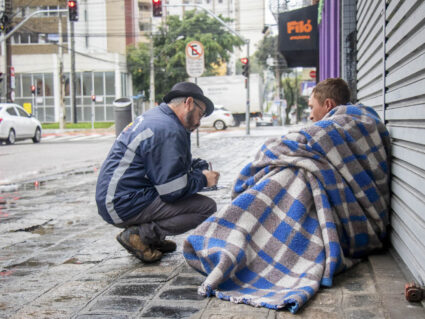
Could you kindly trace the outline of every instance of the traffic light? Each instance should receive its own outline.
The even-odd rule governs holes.
[[[35,94],[36,90],[36,86],[34,85],[31,86],[31,91],[33,95]]]
[[[3,11],[2,15],[0,19],[0,30],[4,31],[5,30],[7,29],[10,22],[9,16]]]
[[[240,59],[242,64],[242,73],[245,77],[249,77],[249,59],[245,57]]]
[[[78,10],[77,1],[75,0],[70,0],[68,1],[69,19],[71,21],[78,21]]]
[[[162,15],[162,0],[152,0],[152,12],[154,17],[161,17]]]
[[[96,95],[92,95],[91,98],[92,102],[95,102],[96,100]]]
[[[0,82],[4,81],[3,80],[3,74],[4,73],[0,72]]]

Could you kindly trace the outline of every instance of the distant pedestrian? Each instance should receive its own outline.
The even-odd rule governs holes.
[[[203,188],[216,185],[219,177],[219,173],[208,169],[208,162],[200,159],[192,159],[191,150],[190,133],[199,127],[201,117],[210,115],[215,107],[196,84],[188,82],[181,82],[174,85],[172,89],[163,99],[163,103],[141,115],[118,136],[101,168],[98,178],[96,190],[96,200],[99,213],[105,221],[117,227],[126,229],[117,236],[119,243],[135,256],[145,262],[153,262],[161,259],[163,253],[175,251],[177,243],[165,239],[166,236],[180,234],[194,228],[216,211],[216,202],[210,198],[196,193]]]

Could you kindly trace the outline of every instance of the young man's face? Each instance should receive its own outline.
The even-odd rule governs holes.
[[[326,106],[325,103],[321,104],[319,102],[314,96],[314,92],[310,97],[308,103],[309,106],[311,110],[310,115],[310,119],[314,122],[320,121],[327,113],[328,111]]]

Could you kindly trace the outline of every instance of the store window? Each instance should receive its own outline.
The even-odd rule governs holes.
[[[115,93],[115,76],[114,72],[105,72],[105,83],[106,95],[114,95]]]
[[[43,92],[44,90],[44,96],[52,96],[54,95],[53,88],[53,74],[51,73],[45,73],[44,76],[44,87]]]
[[[102,72],[94,72],[94,91],[95,95],[104,95],[104,80],[103,82],[104,73]]]
[[[83,94],[84,96],[88,96],[92,94],[93,90],[92,81],[92,72],[84,72],[83,75]]]

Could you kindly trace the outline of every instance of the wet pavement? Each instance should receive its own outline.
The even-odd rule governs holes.
[[[94,199],[95,185],[100,162],[92,165],[61,174],[39,176],[24,183],[3,186],[0,193],[0,318],[183,318],[206,318],[210,319],[229,318],[254,318],[281,319],[295,317],[287,311],[278,311],[227,302],[214,298],[203,298],[197,294],[197,287],[203,280],[202,276],[187,266],[182,255],[182,244],[187,234],[172,237],[178,244],[178,251],[166,255],[160,262],[153,264],[144,264],[127,253],[114,238],[121,231],[105,223],[97,214]],[[421,303],[408,303],[404,297],[404,286],[409,276],[404,267],[395,261],[390,253],[372,256],[345,273],[337,276],[333,288],[322,289],[296,316],[302,318],[425,318],[425,313]],[[202,136],[200,148],[196,147],[193,137],[193,157],[201,157],[211,161],[215,170],[222,172],[218,190],[204,193],[217,201],[219,208],[229,203],[231,185],[243,165],[253,159],[255,152],[268,135],[276,135],[282,133],[278,128],[254,130],[247,137],[241,129]]]

